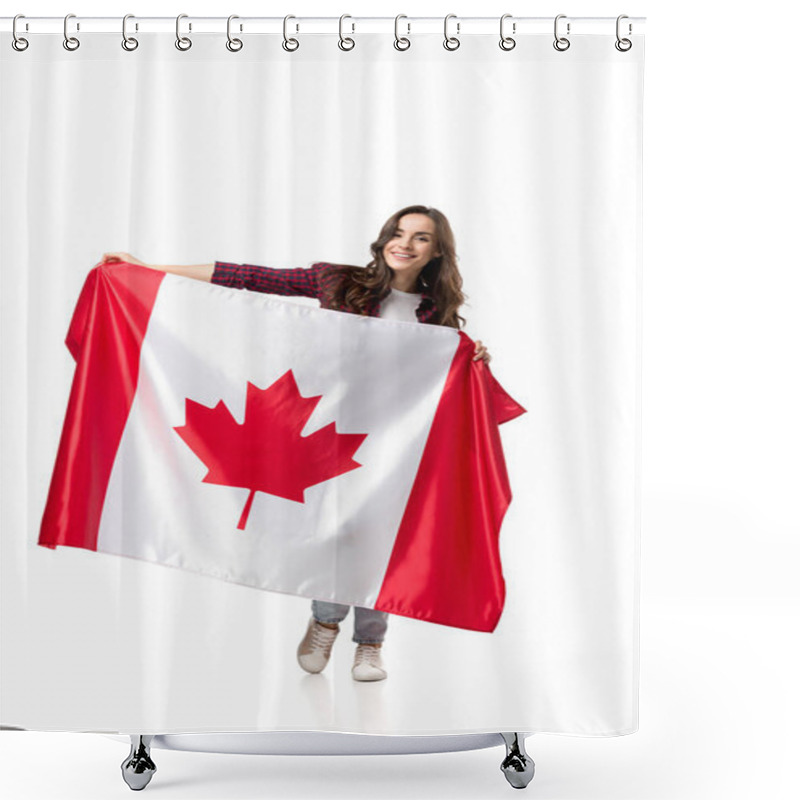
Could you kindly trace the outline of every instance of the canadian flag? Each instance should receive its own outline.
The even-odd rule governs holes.
[[[435,623],[479,631],[494,631],[502,612],[505,592],[498,545],[500,526],[512,497],[497,425],[524,413],[481,361],[473,361],[474,342],[461,331],[436,325],[385,320],[303,305],[271,295],[233,289],[125,263],[97,266],[87,275],[65,341],[77,364],[38,542],[45,547],[72,546],[168,565],[256,588],[377,609]]]

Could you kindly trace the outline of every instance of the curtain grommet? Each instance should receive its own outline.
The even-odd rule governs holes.
[[[289,19],[296,19],[295,15],[288,15],[284,17],[283,26],[283,39],[282,46],[285,51],[290,52],[294,52],[299,48],[300,44],[297,38],[287,36],[287,27]],[[296,31],[299,31],[299,25],[296,25]]]
[[[343,51],[351,51],[355,46],[355,41],[350,37],[343,37],[343,23],[344,19],[348,18],[352,19],[351,15],[347,14],[343,14],[339,19],[339,36],[338,47]],[[356,24],[352,23],[352,28],[351,33],[354,33]]]
[[[77,50],[80,45],[79,39],[68,35],[68,20],[77,16],[72,13],[65,15],[64,22],[64,34],[63,47],[70,52]],[[79,23],[75,28],[79,31]]]
[[[616,35],[615,48],[621,52],[628,52],[632,47],[632,43],[630,39],[621,37],[620,34],[621,20],[630,18],[626,15],[621,15],[617,17],[616,24]],[[632,34],[632,25],[628,22],[628,34]]]
[[[513,38],[504,34],[504,23],[507,18],[512,18],[512,14],[503,14],[500,19],[500,37],[499,46],[502,50],[507,51],[513,50],[516,45],[516,40]],[[512,33],[515,33],[515,23],[512,22]]]
[[[131,14],[127,14],[123,17],[122,26],[122,38],[121,47],[126,51],[131,52],[137,49],[139,45],[138,40],[134,37],[127,36],[127,20],[135,17]],[[138,31],[138,24],[137,26],[136,25]]]
[[[17,19],[25,18],[24,15],[18,14],[13,18],[12,29],[12,47],[18,52],[23,52],[28,48],[29,44],[28,40],[23,37],[18,36],[17,31]]]
[[[237,38],[232,38],[231,33],[231,23],[233,19],[239,19],[239,15],[229,15],[227,22],[227,29],[226,31],[227,35],[226,48],[231,52],[239,52],[243,47],[243,43],[241,39]]]
[[[394,30],[394,47],[399,51],[405,51],[409,49],[411,45],[411,42],[409,38],[399,36],[399,20],[402,18],[408,19],[406,15],[402,14],[395,17]],[[410,34],[410,23],[407,23],[408,32],[406,33]]]
[[[182,36],[180,32],[180,20],[183,18],[188,18],[188,14],[179,14],[176,20],[176,40],[175,45],[178,50],[182,51],[186,51],[192,47],[192,40],[188,37]],[[189,25],[189,31],[191,31],[191,22]]]
[[[554,24],[554,40],[553,45],[555,50],[562,52],[568,50],[571,44],[570,40],[564,36],[559,36],[558,25],[560,19],[566,19],[568,15],[560,14],[555,17]],[[567,21],[566,30],[568,36],[570,32],[570,23]]]
[[[455,14],[447,14],[444,20],[444,36],[443,47],[447,50],[452,52],[458,49],[461,43],[459,38],[456,36],[448,36],[448,21],[452,18],[457,18]],[[460,23],[456,22],[456,34],[460,33]]]

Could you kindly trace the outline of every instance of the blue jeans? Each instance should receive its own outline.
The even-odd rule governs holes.
[[[383,642],[388,624],[388,613],[376,610],[356,606],[354,613],[354,628],[353,641],[360,644],[378,644]],[[312,613],[316,621],[329,624],[340,623],[348,614],[350,606],[342,604],[312,600]]]

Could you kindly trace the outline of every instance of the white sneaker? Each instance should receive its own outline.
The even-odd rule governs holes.
[[[340,631],[339,625],[332,629],[320,624],[312,617],[309,623],[306,633],[297,650],[297,658],[300,665],[304,670],[312,674],[321,672],[328,662],[333,644]]]
[[[381,658],[381,647],[372,645],[363,644],[359,644],[356,649],[352,673],[354,679],[360,681],[376,681],[386,679],[387,673],[383,666]]]

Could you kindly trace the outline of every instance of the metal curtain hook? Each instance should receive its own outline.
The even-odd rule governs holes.
[[[139,43],[137,39],[133,37],[129,37],[127,34],[127,20],[135,16],[131,14],[127,14],[123,17],[122,28],[122,38],[121,47],[127,51],[133,51],[138,48]],[[138,31],[138,24],[136,28]]]
[[[231,52],[237,52],[242,49],[243,43],[240,39],[231,37],[231,23],[233,19],[239,19],[238,15],[230,15],[227,20],[227,35],[226,48]]]
[[[444,40],[443,44],[444,48],[450,51],[455,51],[460,45],[460,40],[456,37],[450,37],[448,34],[448,21],[452,18],[456,18],[456,14],[447,14],[444,20]],[[460,33],[460,23],[456,22],[456,33]]]
[[[288,15],[284,17],[283,28],[283,40],[282,45],[283,49],[289,52],[293,52],[299,48],[299,41],[295,38],[287,38],[287,25],[289,19],[296,19],[296,17],[292,15]],[[296,24],[296,31],[299,31],[299,25]]]
[[[66,50],[70,51],[74,51],[80,46],[80,42],[76,37],[69,37],[67,27],[69,18],[76,18],[75,14],[70,13],[65,16],[64,21],[64,38],[63,45]],[[79,24],[76,29],[79,30]]]
[[[630,39],[620,37],[621,20],[630,18],[626,15],[620,15],[616,21],[616,39],[615,46],[618,51],[622,52],[626,52],[631,49],[632,43]],[[629,22],[628,27],[628,33],[632,34],[632,26]]]
[[[182,51],[185,51],[191,48],[192,44],[192,39],[180,35],[180,20],[183,18],[188,18],[188,14],[179,14],[176,19],[176,40],[175,44],[176,48]],[[191,22],[189,25],[189,29],[191,32]]]
[[[339,19],[339,40],[338,45],[341,50],[346,51],[352,50],[355,45],[355,41],[349,37],[343,37],[343,22],[346,17],[352,19],[351,15],[347,14],[343,14]],[[354,34],[356,24],[352,23],[352,31]]]
[[[512,18],[512,14],[503,14],[500,20],[500,38],[499,47],[505,51],[511,51],[516,45],[516,40],[510,37],[504,35],[504,21],[508,18]],[[515,23],[512,23],[512,32],[516,32]]]
[[[570,43],[569,39],[559,36],[558,29],[558,24],[560,19],[567,19],[566,15],[560,14],[555,17],[554,24],[554,34],[555,40],[553,44],[555,49],[561,52],[565,51],[570,48]],[[570,24],[568,21],[566,28],[568,35],[570,32]]]
[[[399,20],[402,18],[408,19],[406,15],[402,14],[397,16],[396,15],[394,26],[394,35],[395,37],[394,46],[397,50],[402,51],[408,50],[411,46],[411,42],[409,38],[399,36]],[[407,23],[407,33],[410,34],[410,23]]]
[[[21,18],[25,18],[24,15],[18,14],[13,18],[12,29],[12,47],[16,50],[20,52],[24,51],[30,45],[27,39],[18,36],[17,31],[17,20]]]

